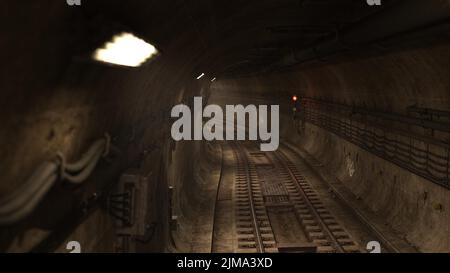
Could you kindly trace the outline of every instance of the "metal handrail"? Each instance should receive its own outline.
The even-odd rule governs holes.
[[[342,105],[334,105],[328,102],[321,105],[321,101],[315,101],[311,99],[302,100],[301,108],[299,112],[301,118],[305,121],[320,127],[362,148],[411,172],[450,190],[450,174],[449,170],[450,160],[449,156],[450,150],[448,144],[430,136],[423,137],[413,133],[407,134],[405,130],[392,130],[389,128],[370,124],[359,119],[355,121],[352,115],[344,115],[337,113],[343,109],[351,107]],[[367,111],[366,117],[372,118]],[[375,117],[380,119],[379,114]],[[361,125],[366,128],[360,128]]]

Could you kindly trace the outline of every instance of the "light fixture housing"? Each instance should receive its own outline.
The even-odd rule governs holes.
[[[93,55],[94,60],[101,62],[130,67],[139,67],[153,57],[158,54],[158,50],[154,46],[140,38],[136,37],[134,34],[127,32],[123,32],[114,36],[111,41],[105,43],[103,47],[96,50]]]

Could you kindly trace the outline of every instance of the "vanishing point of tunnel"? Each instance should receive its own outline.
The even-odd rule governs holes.
[[[450,252],[450,0],[126,0],[55,0],[25,1],[3,0],[0,4],[0,20],[3,35],[0,40],[0,252],[217,253],[382,253]]]

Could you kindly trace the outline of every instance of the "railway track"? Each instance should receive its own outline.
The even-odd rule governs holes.
[[[236,201],[235,213],[237,240],[237,252],[256,252],[260,253],[271,252],[277,252],[275,239],[265,207],[260,185],[254,164],[248,160],[245,150],[232,143],[233,152],[235,156],[236,162],[235,193],[235,203]]]
[[[304,228],[310,241],[317,246],[317,252],[337,252],[341,253],[350,252],[359,252],[359,246],[353,241],[351,237],[326,208],[320,200],[319,196],[311,187],[306,179],[301,174],[293,162],[289,160],[283,152],[278,151],[272,154],[280,167],[281,171],[281,178],[286,187],[289,192],[290,199],[294,206],[299,220]]]
[[[359,252],[360,248],[357,244],[325,207],[316,192],[312,189],[307,180],[300,172],[293,162],[281,151],[265,153],[254,150],[242,144],[232,143],[231,146],[235,159],[234,203],[236,240],[235,252],[259,253],[270,252],[312,252],[335,253]]]

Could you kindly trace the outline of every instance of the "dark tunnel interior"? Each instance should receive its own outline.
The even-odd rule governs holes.
[[[378,251],[391,253],[450,252],[450,0],[171,0],[21,1],[5,0],[0,3],[0,19],[3,34],[0,43],[0,124],[0,252],[85,252],[130,253],[141,252],[188,253],[310,253],[350,253]],[[132,50],[117,46],[121,60],[136,60],[134,65],[114,62],[103,59],[125,33]],[[148,55],[138,59],[145,48]]]

